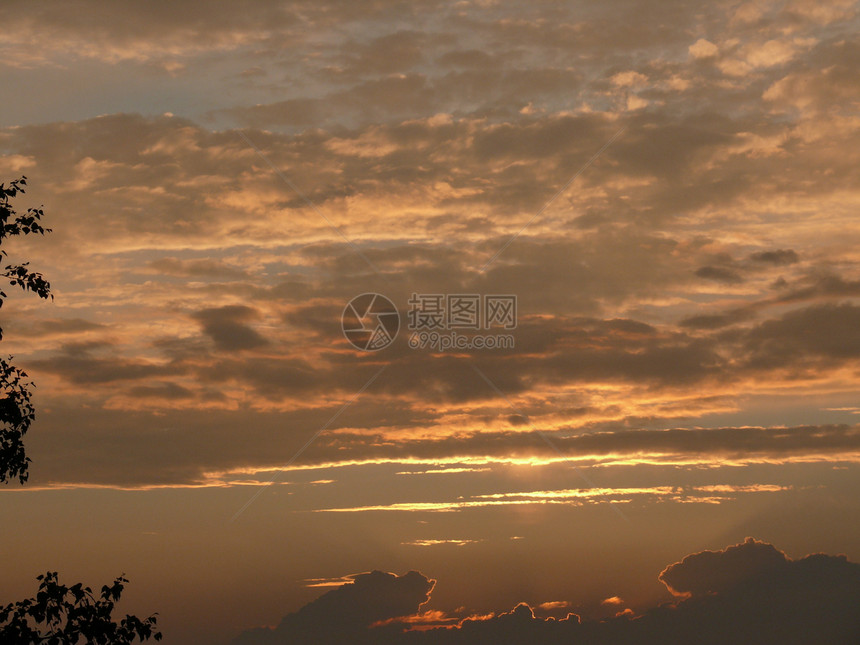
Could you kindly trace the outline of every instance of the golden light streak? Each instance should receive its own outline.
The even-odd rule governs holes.
[[[403,542],[400,544],[407,546],[427,547],[445,545],[449,545],[462,546],[470,544],[474,544],[482,541],[483,540],[461,539],[420,539],[408,542]]]
[[[473,508],[532,505],[569,505],[580,506],[586,503],[630,503],[634,497],[652,497],[660,501],[691,503],[719,504],[731,499],[730,495],[746,493],[771,493],[792,490],[791,486],[763,485],[740,486],[720,485],[687,488],[670,486],[646,488],[605,488],[518,492],[477,495],[465,500],[434,502],[410,502],[350,507],[317,509],[313,512],[334,512],[338,513],[380,511],[421,512],[450,512]],[[726,496],[696,495],[700,492],[722,493]]]

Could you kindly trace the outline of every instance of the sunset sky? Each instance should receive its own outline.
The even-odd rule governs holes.
[[[2,356],[12,355],[36,382],[36,420],[26,439],[31,479],[0,488],[0,604],[34,593],[36,575],[50,569],[97,587],[123,572],[131,579],[120,610],[159,617],[166,643],[226,645],[244,630],[273,625],[327,591],[373,569],[402,575],[413,569],[436,582],[421,619],[438,624],[504,612],[525,601],[537,616],[604,618],[630,608],[634,615],[673,597],[657,574],[686,555],[757,538],[797,559],[815,552],[860,556],[860,6],[839,0],[528,2],[510,1],[127,2],[5,0],[0,8],[0,182],[28,176],[15,208],[43,205],[51,235],[9,243],[10,258],[29,261],[52,282],[54,302],[12,292],[2,311]],[[441,350],[409,347],[408,301],[415,294],[516,295],[514,348]],[[341,313],[361,293],[383,293],[400,311],[400,332],[391,345],[373,353],[355,349],[342,334]]]

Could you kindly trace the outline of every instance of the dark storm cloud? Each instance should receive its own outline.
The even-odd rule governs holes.
[[[267,463],[279,468],[289,461],[306,441],[327,424],[333,430],[345,426],[378,432],[386,428],[431,427],[438,422],[438,412],[414,408],[401,402],[366,399],[329,423],[343,405],[343,401],[314,403],[286,412],[279,410],[241,411],[224,403],[221,397],[232,395],[231,387],[223,390],[206,389],[207,382],[194,382],[192,386],[167,383],[168,375],[158,375],[143,385],[136,384],[128,391],[128,383],[120,382],[114,397],[130,397],[137,406],[133,409],[86,405],[79,402],[54,404],[38,411],[39,433],[32,433],[28,449],[39,472],[39,485],[53,486],[67,484],[145,488],[151,486],[180,486],[221,485],[222,477],[216,473],[247,469],[255,472],[258,464]],[[308,399],[307,389],[298,389],[296,397]],[[185,397],[184,389],[192,390],[193,398]],[[185,406],[189,402],[202,405]],[[224,481],[234,479],[229,474]]]
[[[315,603],[324,602],[334,591],[285,618],[278,629],[283,643],[313,635],[320,644],[375,643],[382,645],[458,645],[543,643],[548,644],[590,643],[596,645],[617,645],[633,643],[645,645],[688,642],[716,645],[728,643],[754,643],[758,645],[807,645],[811,643],[854,644],[860,634],[860,621],[855,610],[860,598],[860,566],[841,556],[815,554],[793,561],[769,544],[751,539],[717,552],[697,552],[666,568],[658,578],[677,593],[681,587],[689,597],[655,607],[636,615],[629,612],[603,621],[582,621],[573,613],[563,620],[536,618],[533,609],[523,602],[509,612],[459,621],[455,626],[418,631],[408,629],[420,620],[401,619],[400,629],[392,629],[393,624],[368,628],[354,617],[367,603],[327,615],[325,627],[309,633],[297,619],[306,610],[315,609]],[[271,629],[245,631],[234,643],[252,645],[274,642]],[[338,589],[350,593],[350,584]]]
[[[104,327],[102,324],[87,320],[78,318],[72,319],[64,319],[46,320],[37,325],[35,329],[31,329],[28,333],[43,333],[47,335],[56,334],[67,334],[98,330]]]
[[[744,322],[753,321],[761,317],[770,308],[787,304],[796,305],[819,306],[812,303],[831,300],[836,301],[832,306],[838,306],[838,302],[855,297],[860,295],[860,281],[845,278],[834,273],[829,269],[812,269],[789,281],[782,277],[771,285],[769,294],[757,300],[752,300],[740,307],[732,306],[717,313],[709,314],[700,314],[682,319],[678,324],[683,328],[707,330],[720,328]],[[753,261],[782,266],[791,257],[778,252],[775,256],[769,252],[764,252],[764,260],[753,258]],[[792,315],[796,316],[807,309],[800,307]]]
[[[750,259],[756,262],[772,264],[779,266],[793,264],[799,262],[799,256],[793,249],[778,249],[771,251],[763,251],[754,253],[750,255]]]
[[[362,632],[375,623],[416,613],[421,605],[428,601],[435,582],[414,570],[401,576],[380,571],[355,575],[351,582],[327,592],[298,611],[285,617],[275,629],[264,628],[245,632],[232,642],[236,645],[256,645],[303,641],[319,643],[346,642],[353,634]]]
[[[836,459],[840,454],[852,460],[860,448],[860,434],[857,427],[841,426],[803,426],[788,428],[757,428],[753,427],[697,429],[641,430],[620,430],[571,434],[563,432],[551,434],[553,443],[565,457],[572,459],[600,460],[604,457],[623,460],[628,457],[651,455],[658,460],[752,461],[763,460],[783,461],[799,455],[825,455]],[[393,461],[415,459],[427,461],[441,460],[455,456],[501,458],[506,456],[527,457],[547,455],[546,447],[540,436],[533,432],[514,431],[489,432],[450,435],[434,440],[412,440],[401,438],[396,442],[385,441],[397,435],[388,434],[371,437],[343,432],[322,436],[307,453],[306,460],[311,463],[335,463],[339,459],[378,461]]]
[[[749,353],[748,364],[752,368],[805,367],[810,360],[835,364],[860,358],[860,306],[849,304],[824,304],[792,311],[779,318],[765,321],[748,331],[744,338],[745,349]]]
[[[781,284],[780,291],[774,299],[779,303],[791,303],[826,298],[835,298],[842,297],[846,298],[860,296],[860,280],[848,279],[825,269],[807,275],[794,282]]]
[[[107,327],[101,323],[81,318],[43,319],[34,323],[26,325],[26,335],[33,337],[59,337],[103,330]],[[23,326],[12,321],[8,323],[4,323],[5,331],[10,332],[14,335],[24,331]]]
[[[286,395],[307,394],[325,386],[335,389],[360,389],[362,377],[367,378],[366,370],[342,370],[343,375],[339,382],[338,375],[335,371],[315,369],[307,360],[298,357],[268,358],[262,357],[239,360],[231,359],[219,360],[196,370],[201,381],[205,383],[241,382],[252,387],[262,396],[276,400],[282,399]]]
[[[697,269],[695,273],[698,277],[728,284],[737,284],[744,281],[739,274],[732,270],[724,267],[708,266]]]
[[[218,349],[232,351],[252,349],[267,345],[268,341],[244,322],[258,318],[258,311],[246,306],[234,305],[202,310],[193,314],[194,318],[200,323],[204,331],[214,342]]]
[[[788,562],[786,556],[771,545],[748,538],[744,543],[728,547],[719,552],[705,551],[689,555],[679,562],[669,566],[660,574],[659,578],[673,594],[681,596],[706,596],[711,593],[726,593],[745,584],[752,578],[771,575],[785,568]]]
[[[439,429],[438,412],[395,406],[385,401],[364,400],[359,409],[352,409],[332,421],[342,404],[282,412],[249,412],[226,409],[202,410],[146,409],[130,411],[61,408],[39,414],[40,434],[32,439],[42,485],[103,485],[131,488],[159,485],[217,485],[232,481],[229,471],[281,468],[312,435],[327,427],[302,456],[302,467],[329,467],[344,463],[427,463],[483,460],[503,462],[507,459],[558,459],[540,436],[522,425],[509,426],[503,431],[469,432],[455,428]],[[646,461],[713,465],[824,459],[854,461],[860,453],[860,433],[855,426],[804,426],[785,428],[720,428],[708,429],[561,431],[548,434],[565,459],[597,463]],[[147,402],[186,396],[182,391],[166,384],[130,394]],[[433,429],[436,435],[412,439],[402,428]]]
[[[145,399],[152,398],[174,400],[191,399],[194,395],[192,391],[174,383],[166,382],[150,385],[133,387],[128,391],[128,395],[137,398]]]
[[[71,383],[103,385],[119,381],[139,380],[175,375],[184,371],[182,367],[136,359],[128,359],[112,355],[110,343],[95,343],[67,344],[62,347],[60,353],[48,359],[40,359],[32,361],[34,368],[47,373],[59,375]]]
[[[735,309],[724,313],[716,314],[707,314],[692,316],[684,319],[679,322],[681,327],[704,330],[711,330],[718,329],[739,323],[749,320],[754,316],[753,312],[748,309]]]

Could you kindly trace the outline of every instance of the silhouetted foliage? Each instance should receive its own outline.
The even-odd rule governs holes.
[[[0,359],[0,483],[17,477],[22,485],[27,480],[29,459],[25,454],[23,439],[34,418],[34,410],[30,402],[32,382],[27,380],[27,373],[12,365],[10,356],[8,360]],[[41,226],[42,208],[30,208],[23,214],[18,214],[11,205],[11,198],[24,191],[27,179],[23,176],[7,185],[0,183],[0,258],[7,258],[7,252],[2,247],[3,241],[12,236],[35,234],[43,235],[52,230]],[[28,261],[21,264],[7,264],[0,274],[0,278],[8,279],[10,285],[19,287],[25,291],[32,291],[42,299],[52,298],[49,282],[39,273],[30,270]],[[8,295],[0,288],[0,309]],[[2,328],[0,328],[0,340],[2,340]]]
[[[0,400],[0,420],[3,424],[0,434],[0,481],[5,482],[7,478],[13,478],[17,476],[22,484],[27,480],[29,459],[26,455],[23,444],[23,438],[34,418],[34,410],[30,401],[32,382],[26,381],[27,374],[14,366],[7,360],[0,358],[0,386],[2,393]]]
[[[22,644],[73,645],[77,643],[92,643],[100,645],[121,645],[150,639],[161,640],[162,634],[155,629],[156,619],[155,614],[143,620],[130,614],[116,623],[111,614],[128,580],[120,575],[111,586],[103,586],[97,598],[90,588],[78,583],[70,587],[60,584],[56,571],[36,577],[40,582],[36,597],[8,604],[0,609],[0,643]],[[0,358],[0,483],[17,477],[22,485],[27,480],[29,459],[24,452],[23,439],[35,416],[31,398],[33,384],[26,373],[13,365],[11,355],[8,360]],[[7,185],[0,184],[0,245],[10,236],[37,234],[43,235],[52,230],[41,225],[43,210],[31,208],[19,215],[12,207],[10,199],[23,192],[26,176]],[[28,270],[29,263],[6,265],[0,276],[7,279],[10,285],[35,293],[43,299],[52,298],[49,282],[39,273]],[[0,308],[8,295],[0,288]],[[7,250],[0,248],[0,257],[7,257]]]
[[[70,587],[60,584],[56,572],[48,572],[36,578],[41,582],[36,597],[8,604],[0,610],[0,642],[13,644],[73,645],[79,643],[92,643],[100,645],[122,645],[151,639],[162,640],[162,633],[156,630],[156,615],[141,620],[130,614],[116,623],[111,615],[128,580],[120,575],[111,586],[103,586],[98,597],[94,596],[91,589],[78,583]]]

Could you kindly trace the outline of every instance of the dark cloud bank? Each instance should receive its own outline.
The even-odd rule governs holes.
[[[500,644],[664,644],[671,643],[775,645],[810,644],[848,645],[860,643],[860,566],[841,556],[813,554],[794,561],[768,543],[748,538],[744,542],[719,551],[703,551],[688,556],[664,569],[658,578],[677,599],[635,615],[628,612],[604,621],[581,620],[575,613],[562,620],[538,618],[525,602],[506,613],[479,619],[464,619],[446,626],[415,631],[422,605],[428,601],[435,582],[414,571],[402,576],[377,571],[356,576],[354,581],[328,592],[295,613],[287,615],[275,629],[260,628],[242,633],[233,645],[382,643],[395,645]]]

